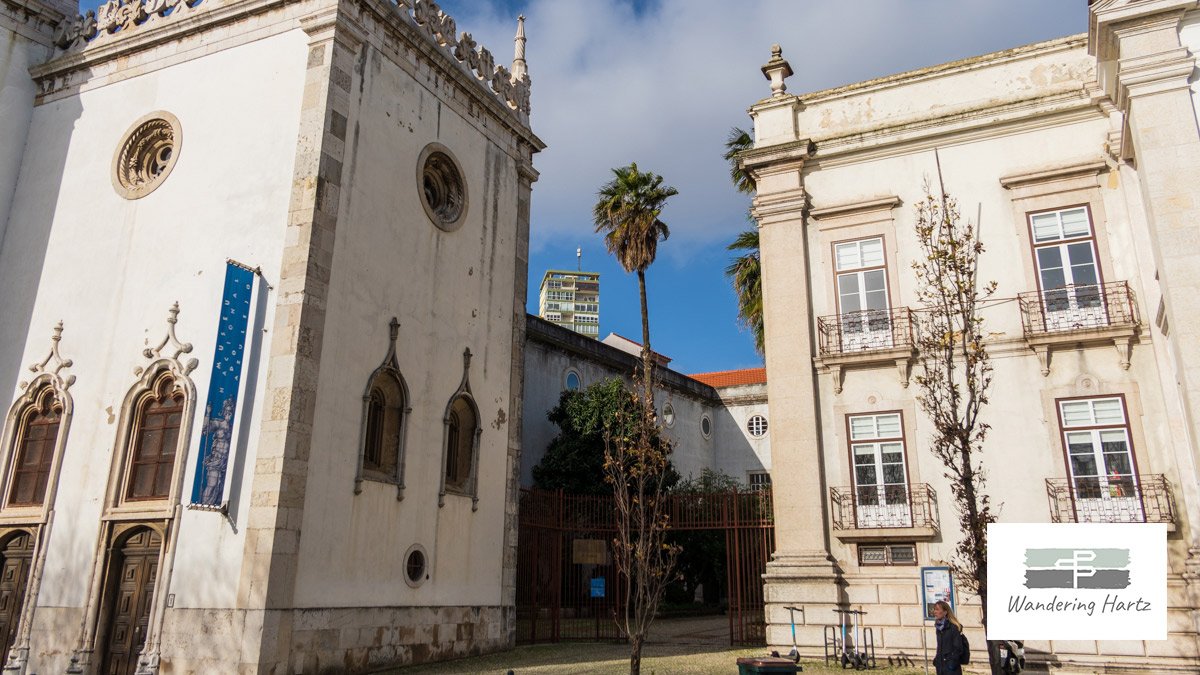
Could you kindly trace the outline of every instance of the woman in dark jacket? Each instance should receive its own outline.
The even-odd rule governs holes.
[[[937,675],[961,675],[962,669],[960,664],[962,647],[960,636],[962,632],[962,625],[956,617],[948,603],[944,601],[938,601],[934,604],[933,613],[935,618],[936,640],[936,653],[933,661]]]

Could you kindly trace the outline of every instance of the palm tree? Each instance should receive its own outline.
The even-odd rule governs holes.
[[[752,176],[741,167],[738,158],[739,154],[752,148],[754,142],[749,132],[738,127],[732,127],[725,143],[726,151],[722,157],[730,164],[730,177],[736,189],[740,192],[749,194],[756,191],[756,183]]]
[[[738,300],[739,322],[750,329],[754,338],[756,351],[761,355],[765,354],[762,292],[761,283],[761,266],[759,248],[759,233],[755,227],[740,233],[728,247],[728,251],[743,252],[725,268],[725,274],[732,281]],[[756,191],[755,179],[741,167],[738,155],[753,147],[753,139],[747,131],[734,126],[730,131],[725,144],[726,151],[722,157],[729,163],[730,177],[737,191],[750,194]]]
[[[646,269],[655,261],[658,240],[667,240],[670,234],[668,226],[659,219],[668,198],[679,193],[674,187],[662,185],[663,178],[651,172],[640,172],[635,162],[626,167],[612,169],[614,178],[602,186],[598,193],[598,200],[593,209],[593,220],[598,233],[603,232],[606,247],[617,259],[626,272],[637,272],[639,286],[642,325],[643,393],[648,406],[650,397],[651,356],[645,274]]]
[[[759,251],[759,233],[757,229],[750,229],[740,233],[726,249],[730,251],[745,251],[726,266],[725,273],[731,281],[734,287],[738,302],[739,322],[750,330],[754,338],[756,351],[761,355],[765,355],[764,340],[763,303],[761,281],[761,265]]]

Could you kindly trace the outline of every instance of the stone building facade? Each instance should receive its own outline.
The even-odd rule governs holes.
[[[163,673],[355,671],[505,648],[513,642],[516,495],[519,457],[528,234],[533,154],[545,146],[531,131],[523,27],[509,68],[427,0],[114,0],[81,17],[71,1],[15,0],[0,5],[0,390],[5,391],[0,556],[16,583],[5,585],[0,635],[10,642],[6,672]],[[227,364],[237,317],[225,310],[244,291],[228,281],[247,276],[238,369]],[[218,373],[235,379],[236,417],[212,414]],[[221,479],[212,495],[198,488],[214,475]]]
[[[778,548],[765,576],[770,644],[790,644],[788,605],[804,604],[808,614],[796,633],[807,653],[821,653],[822,631],[838,605],[864,608],[881,656],[919,659],[923,643],[918,568],[948,560],[961,537],[943,468],[927,446],[932,429],[915,402],[912,310],[918,303],[911,262],[919,257],[914,207],[940,175],[985,244],[979,278],[997,282],[996,298],[983,312],[995,374],[984,421],[992,426],[984,451],[989,493],[1006,522],[1167,522],[1169,529],[1169,639],[1156,641],[1053,641],[1027,635],[1031,660],[1068,671],[1195,672],[1200,665],[1200,427],[1200,356],[1196,224],[1199,219],[1196,53],[1200,48],[1200,13],[1194,0],[1091,1],[1087,33],[800,96],[785,91],[793,70],[777,49],[764,69],[773,94],[751,107],[756,145],[742,159],[758,182],[753,208],[761,233]],[[980,626],[980,607],[968,600],[959,613],[969,627]],[[971,645],[983,648],[983,634],[970,628]]]
[[[704,469],[720,471],[748,485],[769,484],[770,454],[765,376],[761,369],[714,374],[683,375],[662,364],[671,360],[656,353],[660,365],[655,371],[657,379],[655,400],[664,434],[675,443],[670,462],[683,477],[698,477]],[[640,363],[636,342],[629,348],[623,337],[617,348],[531,315],[526,333],[524,390],[522,399],[524,418],[520,479],[522,487],[533,485],[532,471],[560,429],[547,418],[547,412],[557,405],[563,390],[583,388],[612,377],[629,380]]]

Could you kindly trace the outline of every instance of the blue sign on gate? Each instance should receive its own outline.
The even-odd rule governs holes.
[[[595,598],[603,598],[606,594],[605,585],[606,579],[602,577],[598,578],[594,578],[590,580],[590,597]]]

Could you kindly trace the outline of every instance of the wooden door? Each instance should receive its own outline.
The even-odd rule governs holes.
[[[28,583],[34,545],[34,537],[27,533],[22,533],[8,540],[1,553],[2,561],[0,565],[0,646],[4,651],[0,653],[0,657],[4,657],[16,638]]]
[[[152,605],[154,584],[157,576],[161,539],[158,533],[144,528],[128,537],[110,562],[111,598],[107,612],[107,633],[105,655],[102,671],[103,675],[132,675],[136,670],[138,658],[145,643]]]

